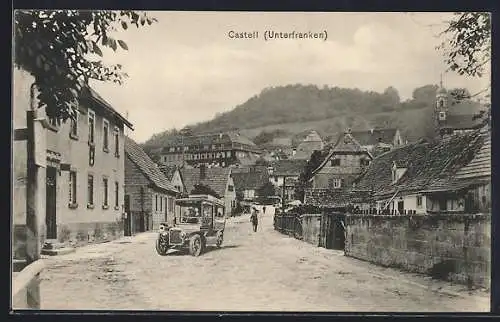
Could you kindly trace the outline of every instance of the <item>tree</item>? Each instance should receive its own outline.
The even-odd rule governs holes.
[[[457,12],[447,26],[447,28],[439,34],[445,38],[438,48],[444,50],[445,56],[445,60],[450,70],[457,72],[461,75],[467,75],[475,77],[482,77],[486,65],[490,63],[491,57],[491,17],[489,13],[485,12]]]
[[[101,48],[107,47],[115,51],[119,48],[127,51],[128,47],[124,41],[112,38],[111,33],[120,29],[126,29],[131,25],[138,27],[158,21],[144,13],[139,13],[134,11],[78,10],[17,10],[14,17],[14,47],[15,52],[14,63],[16,67],[23,68],[34,76],[38,91],[39,108],[45,107],[47,116],[64,120],[76,116],[76,103],[88,88],[89,80],[110,81],[121,84],[127,75],[119,64],[111,65],[104,64],[98,57],[104,56]]]
[[[328,155],[330,150],[326,149],[323,151],[319,151],[317,150],[312,153],[311,157],[304,168],[295,184],[295,194],[297,199],[303,202],[304,201],[305,189],[310,186],[309,181],[311,179],[313,171],[318,168]]]
[[[270,197],[275,195],[275,190],[274,185],[270,182],[265,182],[257,191],[257,193],[259,200],[265,200]]]
[[[489,67],[491,62],[491,15],[486,12],[459,12],[454,14],[453,18],[447,25],[446,29],[440,34],[444,39],[438,49],[444,50],[445,61],[451,71],[455,71],[461,75],[466,75],[474,77],[482,77],[484,73],[489,71]],[[481,118],[484,124],[489,124],[491,116],[491,105],[488,101],[486,105],[486,110],[475,116]],[[472,95],[463,94],[463,99],[469,99],[484,94],[486,99],[490,99],[489,90],[490,86]]]
[[[191,194],[196,195],[196,194],[203,195],[209,195],[213,196],[217,198],[220,198],[219,194],[214,190],[210,187],[206,185],[200,184],[195,184],[191,192]]]

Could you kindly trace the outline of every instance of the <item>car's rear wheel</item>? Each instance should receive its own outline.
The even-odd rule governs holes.
[[[221,248],[223,243],[223,234],[224,233],[220,232],[217,237],[216,243],[216,247],[218,248]]]
[[[202,251],[203,245],[202,241],[199,235],[196,234],[191,237],[189,243],[189,254],[196,257],[200,255]]]

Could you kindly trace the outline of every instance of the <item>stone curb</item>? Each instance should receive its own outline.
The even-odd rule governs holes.
[[[55,256],[59,255],[63,255],[75,252],[77,250],[74,248],[62,248],[58,249],[42,249],[41,251],[41,255]]]

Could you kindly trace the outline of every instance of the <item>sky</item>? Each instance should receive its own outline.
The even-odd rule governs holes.
[[[218,113],[229,111],[267,87],[299,83],[342,87],[381,92],[389,86],[396,87],[402,100],[410,98],[414,88],[428,84],[439,84],[441,73],[446,88],[465,87],[472,93],[482,90],[489,84],[489,79],[467,78],[446,70],[442,53],[435,48],[441,41],[438,35],[450,17],[450,13],[338,13],[190,12],[157,11],[148,13],[159,22],[141,28],[131,27],[126,30],[116,32],[113,37],[126,41],[129,51],[104,49],[104,62],[121,64],[129,76],[123,85],[95,82],[91,84],[103,97],[134,124],[134,131],[127,133],[136,141],[143,142],[156,133],[212,119]],[[264,39],[264,31],[326,33],[328,39]],[[259,32],[258,39],[230,39],[230,32]]]

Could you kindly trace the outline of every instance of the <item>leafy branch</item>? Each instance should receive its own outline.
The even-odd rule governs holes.
[[[113,82],[121,85],[127,76],[120,64],[106,65],[100,60],[90,59],[92,56],[103,57],[102,47],[107,47],[116,52],[119,47],[123,50],[128,50],[128,45],[122,40],[115,39],[110,35],[120,28],[125,30],[132,25],[139,27],[157,22],[156,18],[151,18],[145,13],[140,13],[133,11],[107,11],[103,10],[95,11],[73,10],[20,10],[15,12],[14,21],[14,47],[15,53],[14,64],[18,67],[25,69],[34,76],[38,91],[39,108],[45,107],[48,117],[65,120],[75,117],[77,104],[82,94],[87,90],[90,79]]]

